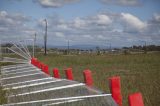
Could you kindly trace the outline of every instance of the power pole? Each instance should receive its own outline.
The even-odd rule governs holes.
[[[69,54],[69,39],[68,41],[68,56]]]
[[[47,53],[47,20],[45,18],[44,20],[46,24],[45,30],[44,43],[45,51],[44,55],[47,55],[46,51]]]
[[[35,49],[36,45],[35,47],[36,43],[36,32],[33,40],[34,44],[33,43],[34,49],[33,48],[34,53],[33,51],[33,57],[35,57],[36,47]]]
[[[110,51],[112,51],[111,44],[110,42]]]
[[[1,45],[2,47],[1,43],[1,39],[0,41],[0,60],[2,60],[2,48]]]
[[[107,44],[110,46],[108,48],[110,52],[112,51],[111,48],[112,50],[111,43],[108,42],[108,40],[107,40]]]
[[[146,41],[144,41],[145,43],[145,55],[147,52],[147,46]]]

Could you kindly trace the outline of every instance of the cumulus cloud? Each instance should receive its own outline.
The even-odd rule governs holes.
[[[24,22],[29,21],[29,18],[21,14],[14,14],[10,15],[5,11],[0,11],[0,22],[1,26],[3,26],[10,25],[8,26],[17,25],[22,25],[23,23],[21,22],[26,21]]]
[[[51,23],[51,25],[48,29],[49,35],[51,38],[49,39],[60,40],[61,40],[61,43],[66,41],[66,39],[72,41],[72,44],[78,44],[76,43],[84,44],[88,43],[87,44],[106,45],[106,41],[112,42],[114,46],[115,45],[123,45],[124,46],[129,44],[133,44],[138,42],[141,40],[157,42],[157,39],[160,39],[160,35],[159,37],[160,31],[160,25],[157,21],[159,20],[159,15],[155,14],[152,19],[144,22],[137,17],[129,13],[109,13],[105,12],[107,13],[98,13],[94,15],[81,18],[80,17],[76,17],[75,19],[67,21],[63,19],[59,18],[54,17],[56,16],[50,17],[48,19],[48,23]]]
[[[49,8],[49,7],[54,8],[61,7],[68,4],[77,2],[80,0],[37,0],[39,1],[34,0],[34,1],[39,3],[42,7]]]
[[[85,17],[77,17],[71,20],[66,20],[63,18],[55,15],[47,17],[48,27],[48,44],[51,45],[65,45],[67,44],[67,40],[70,40],[71,45],[82,44],[103,45],[107,45],[106,42],[110,42],[114,46],[122,45],[120,46],[122,46],[135,44],[139,42],[139,40],[151,41],[155,42],[159,42],[160,36],[160,23],[159,19],[160,15],[158,14],[154,14],[152,18],[149,20],[144,22],[137,17],[129,13],[110,13],[106,12],[104,13],[97,13],[97,14]],[[35,29],[38,33],[37,39],[40,44],[42,44],[45,30],[45,24],[44,19],[38,19],[35,23],[36,25],[29,26],[31,25],[27,24],[32,22],[31,18],[26,16],[22,14],[15,14],[17,13],[12,14],[5,11],[0,11],[0,35],[10,36],[14,35],[23,36],[33,35],[35,31]]]
[[[13,37],[23,37],[28,36],[34,33],[35,32],[33,28],[29,27],[28,28],[26,24],[31,21],[30,18],[31,17],[28,17],[22,14],[16,13],[12,14],[5,11],[0,11],[0,32],[1,38],[3,35],[3,37],[7,36],[6,37],[10,36],[11,37],[15,36]],[[23,35],[25,36],[22,36]]]
[[[148,25],[144,22],[140,20],[140,19],[133,15],[128,13],[121,13],[122,17],[121,18],[124,23],[125,21],[125,29],[128,31],[140,31],[140,32],[144,30],[147,26]]]
[[[97,23],[100,24],[111,24],[112,22],[112,21],[109,17],[109,16],[103,14],[99,14],[98,16],[97,14]]]
[[[145,32],[143,34],[147,36],[153,40],[153,41],[156,40],[160,39],[160,17],[159,19],[160,15],[160,14],[154,14],[152,18],[147,22],[147,28]]]
[[[154,14],[152,21],[159,23],[160,23],[160,14]]]
[[[141,3],[145,1],[141,0],[99,0],[103,3],[108,4],[112,4],[126,6],[137,6],[143,4]]]
[[[78,28],[84,27],[87,23],[82,19],[81,19],[77,17],[77,18],[74,19],[74,23],[73,21],[75,27]]]

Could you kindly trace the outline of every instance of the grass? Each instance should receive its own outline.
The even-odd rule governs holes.
[[[3,88],[0,84],[0,105],[3,104],[7,103],[7,90],[3,90]],[[13,63],[1,63],[0,61],[0,69],[1,71],[1,66],[11,65]],[[1,72],[0,70],[0,74],[1,76]]]
[[[49,65],[50,69],[50,71],[55,67],[59,68],[61,77],[65,78],[64,69],[71,67],[73,68],[74,79],[78,81],[83,82],[83,70],[87,69],[91,69],[93,77],[94,81],[94,86],[108,93],[109,92],[108,79],[109,77],[116,76],[120,76],[121,78],[122,93],[123,99],[123,106],[128,106],[128,100],[127,102],[128,94],[136,92],[141,92],[144,100],[145,106],[158,106],[160,103],[159,99],[160,97],[160,91],[159,93],[160,87],[160,55],[159,53],[155,53],[153,54],[146,54],[124,55],[99,55],[101,56],[93,55],[86,55],[70,56],[58,55],[50,54],[46,56],[45,56],[41,54],[36,56],[41,60],[41,61]],[[1,86],[0,89],[0,104],[6,103],[7,102],[7,98],[6,97],[7,91],[3,91]],[[9,63],[0,63],[0,66],[11,64]]]
[[[93,77],[94,81],[94,86],[106,92],[110,92],[109,89],[108,82],[108,78],[114,76],[120,76],[121,78],[122,93],[123,99],[123,106],[128,106],[128,94],[136,92],[141,92],[143,96],[145,106],[158,106],[160,103],[159,99],[160,97],[160,91],[159,93],[160,87],[160,56],[159,52],[154,54],[145,54],[125,55],[103,55],[99,56],[95,55],[86,55],[70,56],[58,55],[50,54],[46,56],[42,55],[38,55],[37,57],[43,62],[49,65],[51,71],[55,67],[59,68],[61,77],[65,77],[64,73],[64,69],[71,67],[73,68],[74,79],[78,81],[83,82],[83,70],[87,69],[91,69]]]

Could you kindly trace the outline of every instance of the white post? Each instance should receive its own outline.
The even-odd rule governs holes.
[[[33,58],[34,56],[34,51],[35,39],[33,39]]]

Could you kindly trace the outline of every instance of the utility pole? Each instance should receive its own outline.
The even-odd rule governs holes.
[[[145,55],[147,52],[147,46],[146,41],[144,41],[145,43]]]
[[[36,42],[36,38],[37,34],[35,33],[34,39]]]
[[[147,42],[145,41],[140,41],[143,43],[142,47],[143,45],[142,49],[144,49],[144,53],[146,54],[147,52]]]
[[[68,41],[68,56],[69,54],[69,39]]]
[[[110,46],[108,48],[110,52],[112,51],[111,48],[112,50],[111,43],[108,42],[110,41],[107,40],[107,44]]]
[[[44,20],[46,24],[45,30],[44,43],[45,50],[44,55],[47,55],[46,51],[47,53],[47,20],[45,18]]]
[[[109,43],[110,47],[110,51],[112,51],[111,44],[112,43]]]
[[[0,42],[0,61],[2,58],[2,52],[1,41]]]
[[[36,37],[36,33],[35,33],[33,41],[33,57],[35,57],[35,47]]]

